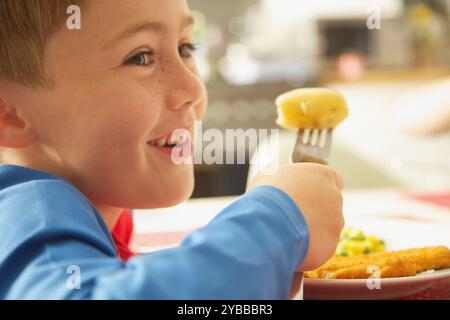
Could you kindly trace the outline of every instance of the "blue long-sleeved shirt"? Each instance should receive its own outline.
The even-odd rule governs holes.
[[[67,181],[51,174],[13,165],[0,165],[0,299],[286,299],[289,294],[293,272],[303,260],[308,249],[309,235],[306,223],[299,209],[288,195],[276,188],[267,186],[259,187],[243,196],[222,211],[205,227],[187,237],[180,246],[151,254],[133,257],[126,263],[119,259],[111,236],[99,213],[94,206],[83,194]]]

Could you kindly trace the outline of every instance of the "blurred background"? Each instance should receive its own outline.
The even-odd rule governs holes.
[[[195,35],[198,44],[197,61],[209,93],[209,105],[203,124],[203,129],[214,128],[221,130],[237,128],[275,128],[276,110],[274,99],[283,92],[302,87],[323,86],[338,89],[345,95],[349,103],[350,117],[336,129],[331,164],[345,177],[347,189],[400,188],[427,190],[450,190],[450,79],[450,0],[415,1],[411,0],[239,0],[216,1],[208,0],[188,0],[197,20]],[[196,187],[193,197],[236,195],[244,192],[248,174],[255,170],[250,164],[240,165],[195,165]],[[271,150],[280,156],[280,162],[287,162],[297,132],[282,130],[279,150]],[[245,147],[249,159],[257,148]],[[268,148],[264,141],[260,141],[258,149]]]

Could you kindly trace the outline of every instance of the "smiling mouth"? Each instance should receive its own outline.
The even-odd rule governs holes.
[[[173,136],[173,132],[168,135],[155,139],[148,141],[148,143],[150,146],[166,148],[173,148],[178,145],[182,145],[188,141],[189,139],[190,138],[184,135],[182,136],[177,136],[176,140],[171,136]]]

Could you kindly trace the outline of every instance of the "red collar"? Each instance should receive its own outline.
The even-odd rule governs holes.
[[[118,253],[118,257],[124,261],[126,261],[133,256],[138,255],[129,248],[133,232],[133,221],[131,211],[127,209],[123,209],[117,222],[111,234],[115,244]]]

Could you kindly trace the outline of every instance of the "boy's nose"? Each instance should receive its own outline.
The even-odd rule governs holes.
[[[170,74],[167,80],[168,84],[167,106],[173,110],[186,109],[193,107],[200,103],[204,98],[206,93],[204,84],[203,83],[196,72],[187,67],[184,63],[178,63],[177,66],[173,66],[171,70],[168,73]]]

